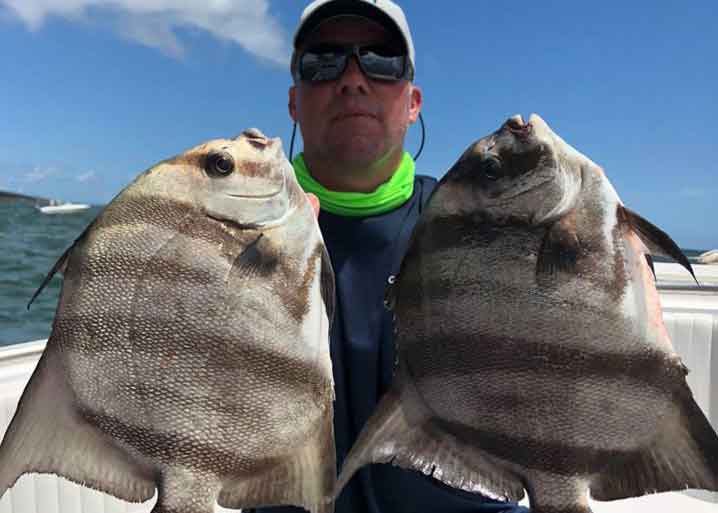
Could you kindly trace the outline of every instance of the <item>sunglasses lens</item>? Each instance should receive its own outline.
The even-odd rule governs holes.
[[[404,75],[406,60],[405,56],[397,53],[395,50],[387,47],[364,47],[360,49],[360,60],[363,71],[370,77],[375,79],[395,81],[400,80]]]
[[[301,79],[313,82],[333,80],[339,77],[344,70],[347,58],[347,51],[341,47],[324,45],[312,48],[305,51],[300,58],[299,68]]]
[[[307,49],[301,56],[298,65],[300,79],[312,82],[316,82],[334,80],[340,77],[346,67],[348,57],[353,54],[355,48],[324,44]],[[384,46],[366,46],[357,48],[357,54],[359,58],[361,68],[366,75],[373,79],[388,81],[397,81],[406,77],[407,62],[405,55],[390,47]]]

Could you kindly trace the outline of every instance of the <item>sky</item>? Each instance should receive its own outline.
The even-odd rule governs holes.
[[[668,232],[682,248],[718,248],[718,181],[716,175],[718,112],[718,5],[714,0],[589,2],[449,0],[442,2],[407,0],[401,3],[409,20],[417,53],[416,83],[423,88],[427,143],[417,165],[418,172],[442,177],[468,145],[491,132],[512,114],[539,113],[563,139],[603,167],[625,204]],[[0,190],[99,204],[109,201],[138,174],[160,161],[212,138],[235,136],[248,127],[258,127],[268,135],[281,137],[288,152],[291,124],[287,111],[288,67],[292,33],[306,2],[297,0],[0,0]],[[419,125],[411,128],[405,145],[412,154],[419,148]]]

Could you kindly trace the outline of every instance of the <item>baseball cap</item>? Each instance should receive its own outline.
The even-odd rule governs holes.
[[[377,22],[393,33],[399,35],[404,43],[413,70],[415,70],[415,52],[409,26],[403,11],[397,4],[390,0],[314,0],[304,9],[294,36],[294,49],[296,50],[307,35],[311,33],[322,22],[334,17],[351,15],[363,17]]]

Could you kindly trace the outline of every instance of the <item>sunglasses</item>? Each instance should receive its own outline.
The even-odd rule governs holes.
[[[294,60],[292,68],[295,81],[321,82],[338,79],[344,72],[351,57],[355,56],[363,73],[371,79],[394,82],[404,79],[413,80],[413,70],[408,58],[405,53],[386,45],[357,45],[321,44],[304,49]]]

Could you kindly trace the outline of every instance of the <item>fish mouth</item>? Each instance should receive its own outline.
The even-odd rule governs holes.
[[[526,123],[523,119],[521,115],[516,115],[508,119],[506,123],[506,128],[514,135],[518,138],[522,140],[527,140],[533,131],[533,125],[530,121]]]
[[[279,195],[282,191],[282,188],[274,192],[266,194],[253,195],[239,194],[235,194],[227,193],[226,195],[230,197],[239,199],[260,200],[264,200],[273,198]]]

